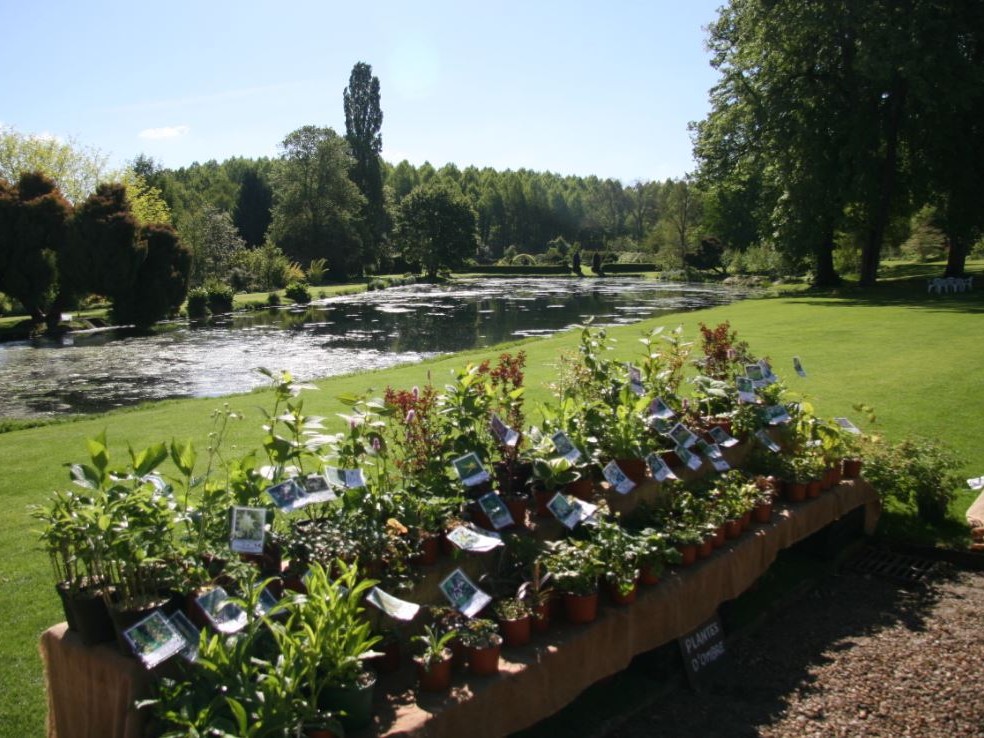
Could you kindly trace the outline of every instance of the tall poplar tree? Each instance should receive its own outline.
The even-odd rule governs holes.
[[[346,138],[355,161],[350,173],[350,177],[366,200],[362,210],[363,250],[363,265],[370,265],[380,258],[388,229],[388,221],[384,199],[381,155],[382,147],[381,129],[383,114],[380,105],[380,86],[378,78],[372,75],[372,67],[362,61],[354,64],[348,84],[343,93],[346,128]]]

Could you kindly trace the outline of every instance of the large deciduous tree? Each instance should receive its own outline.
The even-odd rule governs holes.
[[[362,209],[363,255],[366,264],[378,261],[388,228],[388,221],[384,198],[381,156],[382,146],[381,128],[383,115],[380,105],[380,86],[378,78],[373,75],[371,66],[359,61],[352,69],[348,85],[343,92],[343,99],[346,128],[346,135],[354,160],[350,175],[365,199],[365,203]]]
[[[273,174],[274,202],[270,232],[271,238],[288,256],[306,265],[314,258],[327,258],[332,275],[337,278],[360,272],[363,262],[361,241],[358,228],[358,219],[365,200],[349,176],[352,160],[347,142],[330,128],[305,126],[289,134],[282,143],[283,153]]]
[[[41,172],[53,180],[62,194],[70,201],[77,204],[93,191],[104,173],[106,165],[106,157],[96,150],[85,147],[71,140],[67,142],[51,136],[22,134],[10,127],[0,125],[0,179],[5,179],[9,182],[16,182],[23,172]]]
[[[433,186],[422,185],[411,191],[400,205],[397,220],[397,235],[404,258],[409,262],[419,264],[430,279],[436,277],[440,269],[457,267],[466,258],[475,254],[477,246],[475,213],[465,197],[452,186]]]

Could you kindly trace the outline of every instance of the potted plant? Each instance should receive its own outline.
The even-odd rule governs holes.
[[[680,552],[671,542],[668,533],[663,530],[651,527],[646,527],[637,532],[635,541],[636,557],[639,569],[639,583],[645,585],[654,585],[658,583],[667,564],[677,564],[681,562],[682,556]]]
[[[498,673],[500,652],[503,639],[499,633],[495,621],[483,618],[471,618],[459,632],[460,640],[466,649],[470,673],[477,676],[488,676]]]
[[[379,654],[371,649],[382,639],[373,634],[362,603],[366,593],[377,582],[359,578],[358,567],[339,560],[335,564],[337,578],[330,578],[327,569],[318,563],[313,563],[306,577],[307,596],[299,595],[286,623],[288,631],[298,634],[299,650],[311,663],[309,670],[319,682],[318,708],[342,714],[341,722],[347,730],[363,728],[371,722],[373,689],[376,681],[375,675],[365,667],[365,661]]]
[[[549,510],[546,506],[548,501],[557,493],[562,491],[566,487],[581,478],[580,473],[568,459],[560,456],[551,457],[536,457],[533,461],[533,486],[537,515],[548,518],[552,516]]]
[[[600,519],[591,531],[591,538],[601,558],[603,569],[602,575],[608,587],[609,593],[613,602],[620,605],[630,604],[635,601],[639,572],[639,549],[636,537],[620,525],[616,520]]]
[[[421,690],[429,692],[441,692],[449,690],[451,682],[452,651],[448,644],[459,634],[456,630],[441,631],[428,623],[424,628],[423,634],[413,636],[410,640],[421,645],[421,652],[413,657],[417,670],[418,680]]]
[[[564,539],[547,542],[547,551],[543,560],[544,565],[551,574],[556,588],[562,595],[565,614],[570,623],[590,623],[597,617],[598,599],[598,580],[604,569],[603,561],[595,544],[589,540]]]
[[[538,559],[530,563],[529,576],[519,587],[517,591],[517,598],[527,603],[531,614],[531,628],[539,633],[548,630],[550,619],[550,602],[554,595],[554,590],[550,585],[551,575]]]
[[[529,604],[519,591],[513,596],[499,599],[493,605],[493,611],[497,619],[502,636],[504,645],[511,647],[526,645],[531,640],[531,616],[532,612]]]

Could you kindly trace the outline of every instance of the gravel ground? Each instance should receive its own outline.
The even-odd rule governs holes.
[[[904,587],[881,578],[846,572],[824,579],[817,587],[774,612],[750,632],[728,643],[728,661],[699,694],[685,686],[676,687],[617,725],[612,725],[605,735],[631,738],[660,737],[740,738],[897,737],[944,738],[984,737],[984,572],[956,571],[940,563],[925,585]]]

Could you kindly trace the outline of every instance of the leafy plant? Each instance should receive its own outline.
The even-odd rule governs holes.
[[[447,659],[450,654],[450,644],[458,634],[458,630],[441,631],[427,623],[424,627],[423,634],[412,636],[411,641],[421,644],[422,650],[416,658],[424,664],[435,664]]]
[[[605,564],[600,551],[593,541],[571,539],[546,542],[547,550],[542,562],[551,576],[557,589],[561,592],[580,595],[591,594],[597,591],[599,576],[603,573]]]
[[[457,632],[463,645],[470,648],[490,648],[501,644],[502,640],[495,622],[484,618],[472,618]]]
[[[929,439],[912,437],[895,444],[874,445],[865,459],[865,477],[883,497],[894,499],[905,505],[914,504],[920,517],[929,522],[938,523],[944,521],[949,506],[955,498],[955,490],[961,483],[956,471],[962,466],[952,451],[940,442]]]

